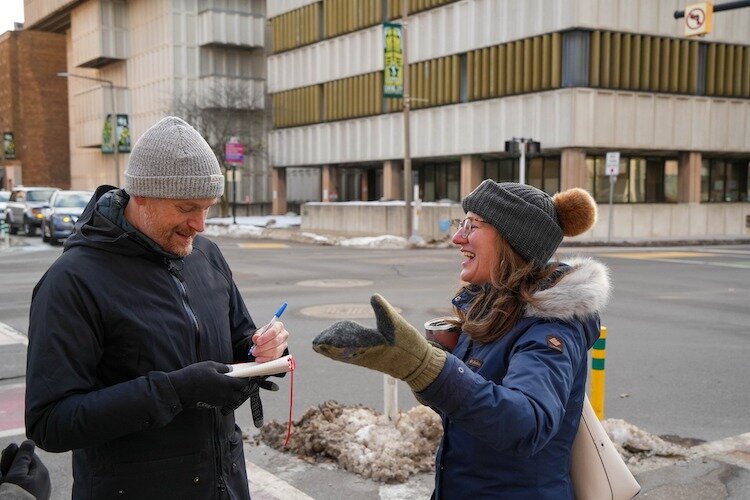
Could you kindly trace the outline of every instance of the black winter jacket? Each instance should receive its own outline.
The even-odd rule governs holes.
[[[224,416],[217,410],[183,409],[166,373],[206,359],[227,363],[247,361],[249,336],[256,329],[232,278],[230,270],[215,243],[196,236],[192,253],[183,260],[143,244],[143,240],[100,214],[96,201],[112,187],[100,187],[86,208],[64,250],[35,287],[31,307],[27,369],[26,414],[27,434],[43,449],[54,452],[73,450],[74,499],[169,499],[249,498],[241,433],[232,414]]]

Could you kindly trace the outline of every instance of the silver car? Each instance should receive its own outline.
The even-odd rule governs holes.
[[[17,234],[18,230],[22,228],[27,236],[35,236],[37,228],[41,227],[42,215],[41,207],[48,204],[49,200],[53,193],[60,189],[53,187],[30,187],[18,186],[12,189],[10,196],[5,209],[5,219],[9,227],[10,234]]]

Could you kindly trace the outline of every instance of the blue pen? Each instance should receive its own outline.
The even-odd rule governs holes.
[[[287,302],[284,302],[279,308],[269,322],[259,330],[259,334],[263,334],[281,317],[287,306]],[[252,345],[248,352],[248,355],[253,355],[256,346]]]

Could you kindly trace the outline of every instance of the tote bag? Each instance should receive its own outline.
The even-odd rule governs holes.
[[[594,411],[587,396],[585,396],[581,420],[572,448],[571,476],[574,488],[576,500],[629,500],[638,494],[641,488],[610,439]]]

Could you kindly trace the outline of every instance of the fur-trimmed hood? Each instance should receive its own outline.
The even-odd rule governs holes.
[[[533,316],[548,319],[556,319],[568,321],[574,318],[583,319],[599,313],[608,302],[611,291],[611,287],[608,268],[603,264],[587,257],[570,259],[567,263],[569,267],[562,278],[551,287],[538,291],[534,296],[536,303],[527,305],[524,314],[526,316]]]

